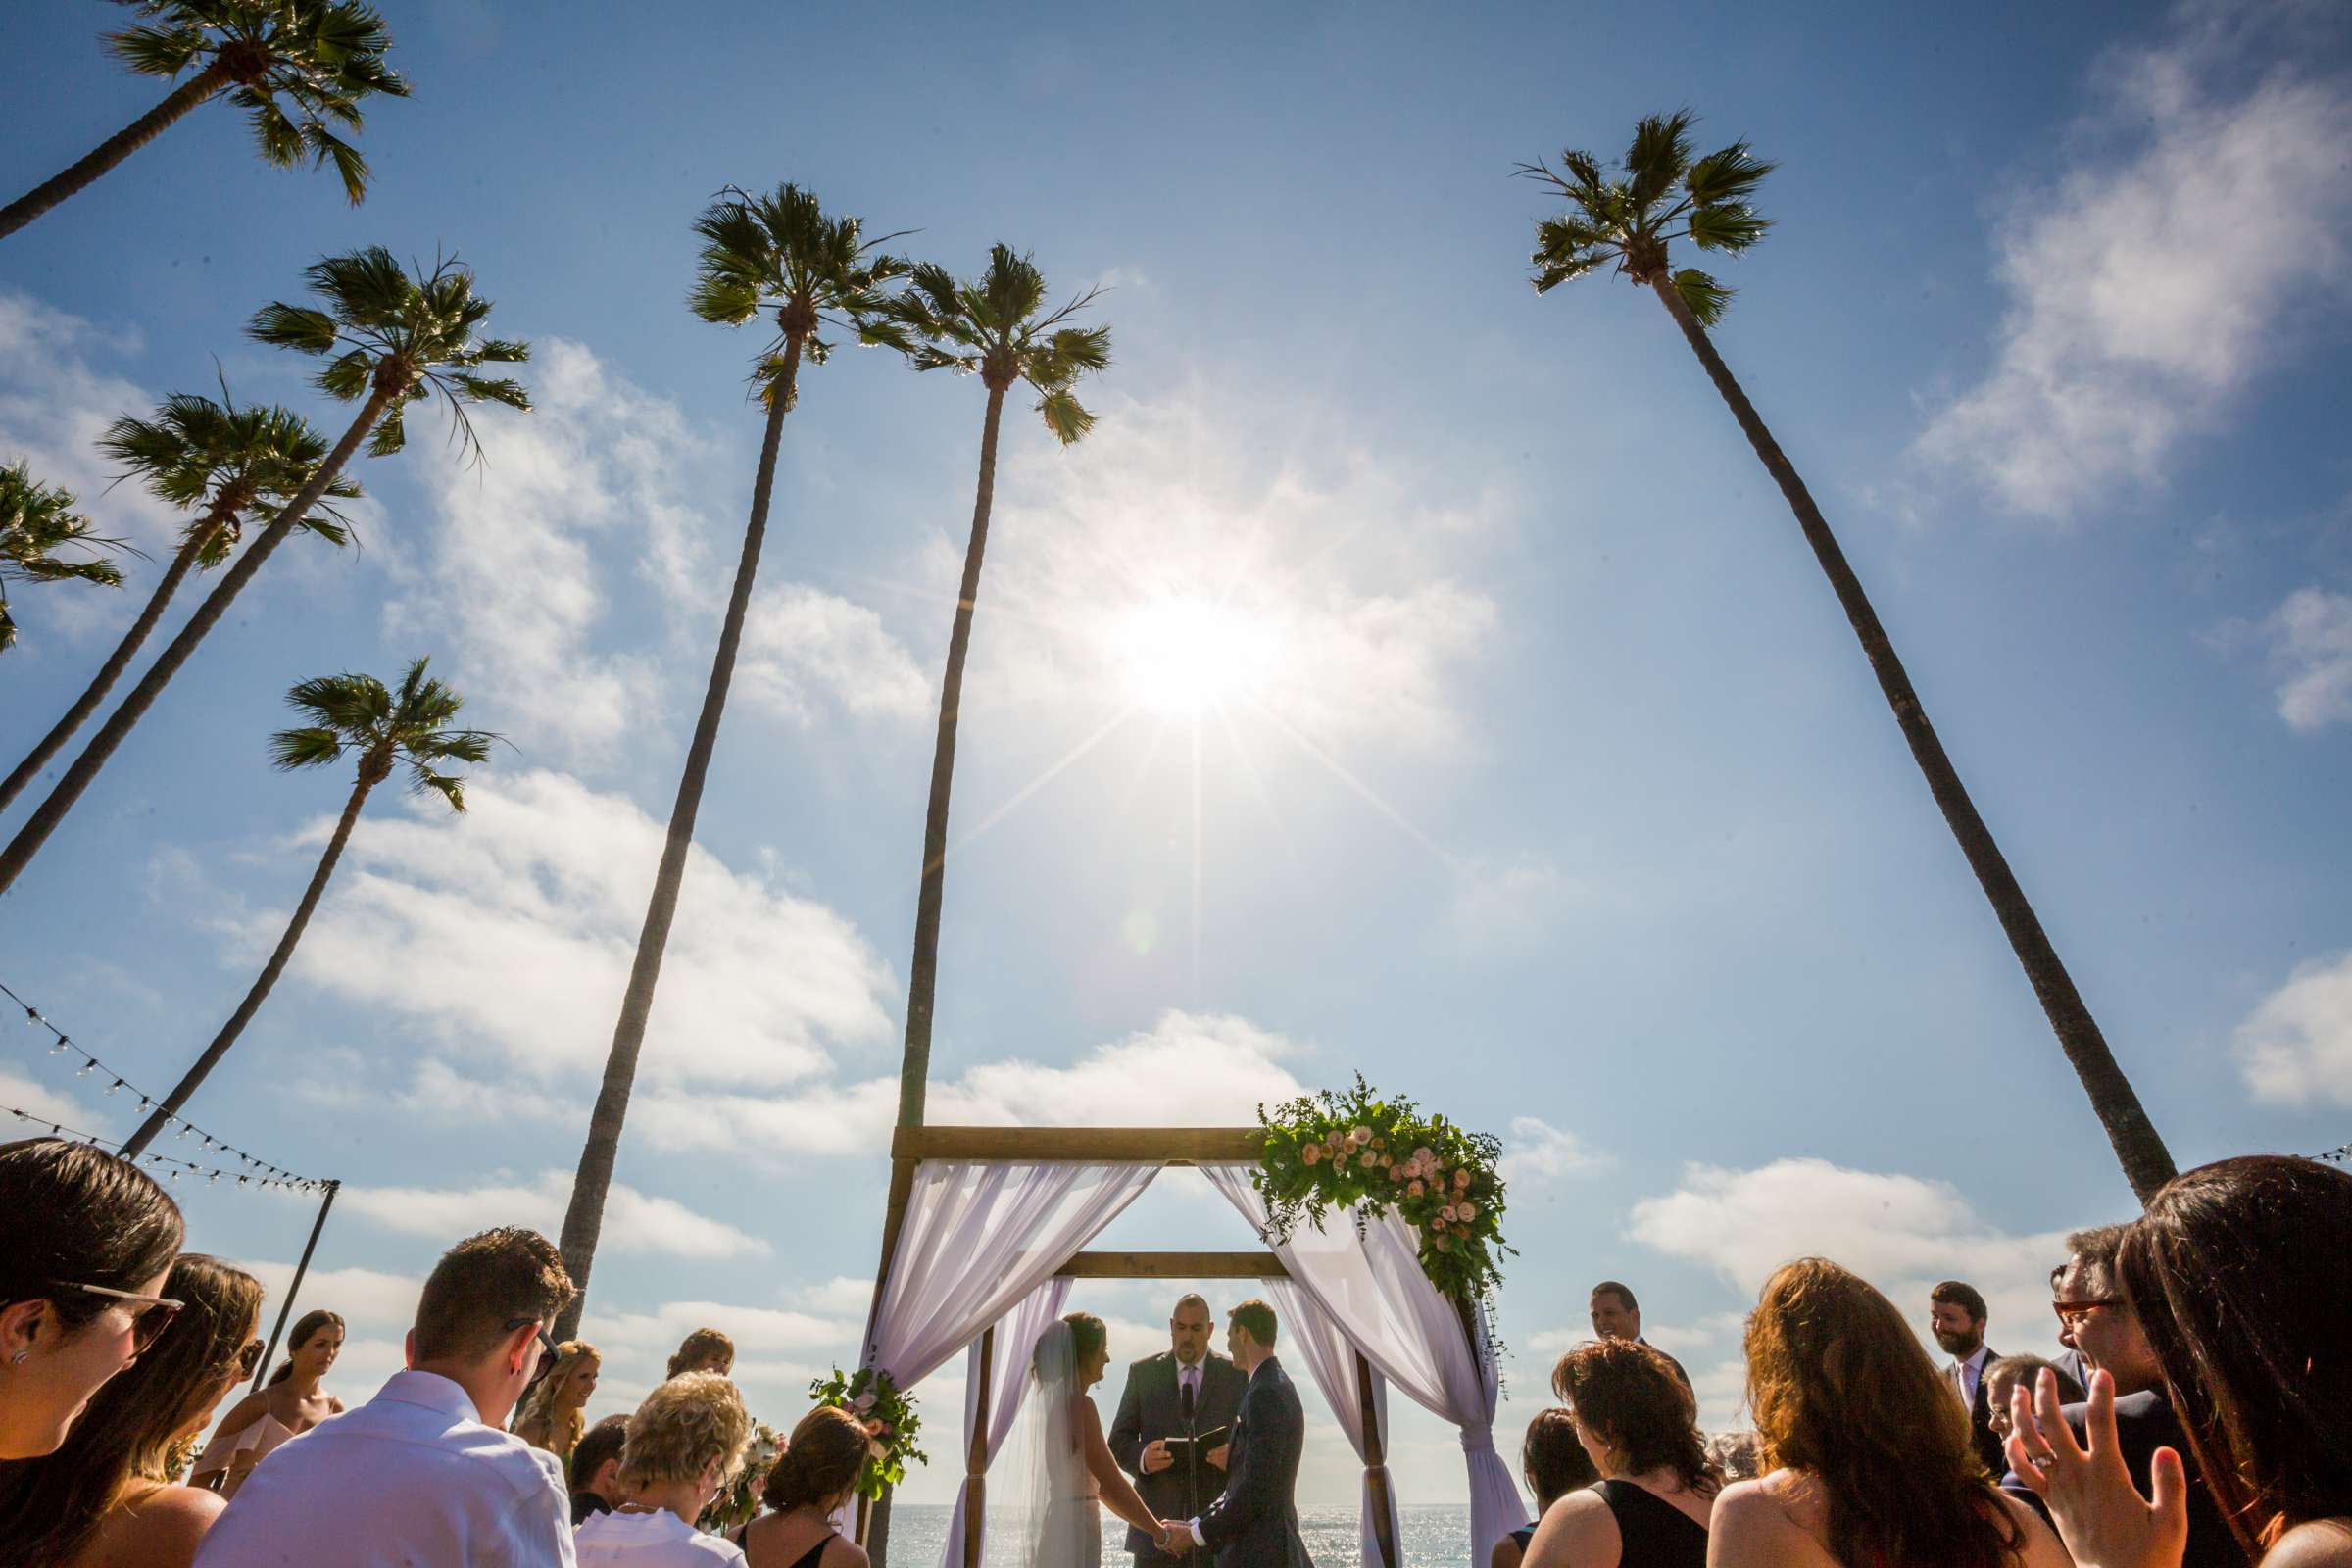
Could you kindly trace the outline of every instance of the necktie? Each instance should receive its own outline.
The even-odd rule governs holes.
[[[1193,1421],[1195,1413],[1196,1397],[1194,1383],[1194,1374],[1189,1368],[1181,1377],[1181,1410],[1183,1418],[1188,1425]]]

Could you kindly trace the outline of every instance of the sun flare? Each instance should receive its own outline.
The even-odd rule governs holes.
[[[1142,708],[1169,716],[1193,714],[1249,697],[1264,687],[1280,656],[1279,641],[1264,621],[1211,600],[1166,597],[1143,604],[1121,613],[1113,622],[1110,638],[1131,699]]]

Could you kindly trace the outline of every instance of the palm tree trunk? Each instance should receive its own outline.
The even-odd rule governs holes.
[[[230,508],[217,505],[188,536],[142,612],[74,704],[0,785],[0,811],[5,809],[96,709],[150,633],[207,544],[224,526]]]
[[[704,700],[676,796],[649,906],[562,1230],[559,1249],[577,1292],[553,1331],[559,1342],[576,1337],[634,1077],[678,900],[701,801],[731,680],[763,543],[783,424],[795,398],[802,342],[798,334],[788,334],[784,366],[772,396],[742,552]]]
[[[322,856],[290,921],[260,975],[226,1024],[120,1151],[124,1158],[134,1158],[163,1131],[233,1045],[264,1004],[288,962],[325,890],[372,788],[389,773],[393,759],[388,749],[362,758],[358,779]]]
[[[217,56],[204,70],[169,94],[161,103],[59,174],[0,210],[0,239],[8,236],[77,193],[156,138],[172,123],[226,85],[231,78],[228,71]]]
[[[317,503],[393,400],[405,391],[407,383],[387,380],[373,390],[350,427],[308,481],[226,572],[180,631],[100,729],[0,855],[0,894],[7,892],[121,744],[261,566]]]
[[[1652,274],[1648,283],[1674,318],[1788,504],[1838,596],[1929,787],[1978,879],[2114,1148],[2128,1180],[2143,1204],[2178,1172],[2175,1163],[2068,973],[1986,824],[1982,819],[1937,736],[1867,595],[1803,482],[1769,431],[1669,276]]]

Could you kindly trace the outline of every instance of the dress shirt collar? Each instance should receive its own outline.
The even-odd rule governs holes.
[[[380,1400],[416,1406],[456,1419],[483,1425],[479,1412],[466,1391],[453,1380],[439,1374],[410,1369],[393,1374],[376,1396]]]

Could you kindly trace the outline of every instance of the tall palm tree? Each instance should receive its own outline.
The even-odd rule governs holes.
[[[415,792],[439,794],[455,811],[465,811],[464,779],[441,770],[451,762],[481,764],[497,735],[450,727],[464,705],[461,695],[425,675],[428,661],[420,658],[410,663],[396,693],[371,675],[348,673],[306,680],[289,690],[287,701],[311,722],[276,733],[270,741],[273,765],[287,771],[324,765],[356,753],[357,778],[331,837],[282,936],[235,1012],[122,1148],[125,1157],[135,1157],[173,1119],[255,1016],[282,973],[320,900],[370,793],[404,763]]]
[[[89,517],[74,510],[77,498],[68,490],[32,479],[27,462],[0,469],[0,652],[15,646],[18,634],[5,588],[10,581],[83,581],[119,587],[122,580],[120,568],[102,556],[63,557],[55,552],[68,547],[87,550],[123,549],[122,542],[95,535]]]
[[[156,497],[181,510],[202,509],[183,530],[182,542],[143,610],[68,711],[0,783],[0,809],[5,809],[97,708],[156,625],[191,568],[216,566],[227,558],[249,520],[266,520],[305,484],[326,453],[328,442],[296,414],[275,406],[236,407],[223,384],[220,403],[195,394],[173,394],[151,420],[124,416],[100,439],[100,450],[139,477]],[[323,497],[300,525],[339,546],[349,541],[348,521]],[[357,481],[338,476],[325,488],[325,498],[354,499],[361,494]]]
[[[59,174],[0,210],[0,239],[15,232],[107,173],[197,106],[223,93],[247,112],[263,158],[277,167],[291,167],[307,154],[315,167],[333,162],[353,206],[364,199],[369,167],[357,149],[335,135],[328,122],[356,131],[363,124],[362,102],[370,95],[406,97],[410,85],[385,63],[391,35],[373,7],[352,0],[131,0],[154,23],[107,35],[109,50],[134,73],[172,79],[201,60],[201,68],[154,108]]]
[[[562,1231],[561,1250],[578,1291],[556,1330],[561,1339],[576,1334],[635,1073],[761,553],[783,422],[796,402],[801,363],[825,364],[831,347],[818,333],[829,324],[869,345],[908,348],[903,328],[887,314],[887,286],[907,271],[907,262],[878,252],[896,234],[865,240],[858,218],[828,218],[814,196],[787,182],[767,197],[730,187],[696,220],[695,230],[704,242],[689,306],[704,320],[731,326],[772,317],[778,335],[756,362],[752,381],[767,415],[744,541],[706,692],[669,819],[663,850]]]
[[[521,363],[529,358],[527,344],[476,336],[493,306],[474,292],[472,273],[451,258],[413,277],[387,250],[374,247],[322,259],[304,273],[325,308],[274,303],[257,313],[249,333],[264,343],[328,358],[316,382],[337,400],[361,402],[361,410],[335,445],[225,572],[178,634],[104,723],[0,856],[0,894],[12,885],[128,733],[277,546],[308,516],[365,440],[373,456],[390,455],[404,447],[406,406],[442,394],[458,441],[479,460],[467,406],[478,401],[528,411],[530,398],[519,382],[476,374],[483,366]]]
[[[1565,198],[1569,209],[1538,225],[1534,285],[1539,294],[1607,267],[1650,291],[1675,321],[1786,499],[1851,624],[1917,764],[1986,896],[2113,1145],[2128,1180],[2143,1202],[2177,1172],[2174,1161],[2118,1063],[1941,744],[1872,604],[1805,485],[1717,351],[1707,329],[1720,321],[1734,292],[1697,268],[1670,269],[1669,245],[1686,238],[1695,248],[1734,256],[1757,244],[1771,224],[1751,200],[1775,165],[1755,157],[1744,140],[1696,158],[1690,134],[1693,120],[1688,111],[1641,120],[1619,171],[1611,176],[1591,153],[1568,150],[1558,172],[1540,162],[1519,168]]]

